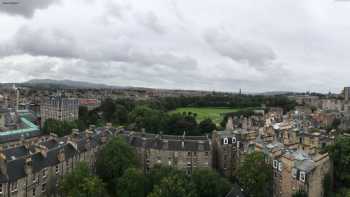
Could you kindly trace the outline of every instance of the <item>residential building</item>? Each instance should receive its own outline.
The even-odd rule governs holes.
[[[121,131],[118,135],[120,135],[125,138],[130,145],[136,148],[138,158],[143,166],[146,173],[153,167],[157,165],[170,166],[181,170],[185,170],[190,175],[194,169],[201,168],[212,168],[212,151],[211,140],[206,136],[176,136],[157,134],[142,133],[138,132]]]
[[[87,162],[92,171],[95,168],[96,154],[101,145],[107,142],[107,136],[112,135],[115,130],[111,129],[95,129],[97,130],[77,133],[65,137],[59,138],[55,136],[42,136],[39,141],[23,140],[18,146],[7,149],[0,149],[0,196],[15,197],[24,197],[22,196],[32,197],[55,196],[58,192],[58,182],[59,178],[72,170],[80,160]]]
[[[255,131],[250,131],[242,129],[238,129],[231,131],[214,131],[212,136],[213,146],[213,154],[214,156],[213,167],[218,170],[219,173],[228,177],[233,177],[237,171],[239,163],[244,157],[247,154],[254,151],[255,141],[257,137],[258,133]]]

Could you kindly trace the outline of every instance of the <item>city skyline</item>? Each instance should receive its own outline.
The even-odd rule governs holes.
[[[348,74],[350,70],[346,62],[350,60],[345,51],[349,51],[350,42],[347,38],[350,30],[346,20],[350,6],[350,2],[329,0],[293,1],[278,2],[270,0],[256,2],[244,1],[152,1],[152,3],[135,1],[91,1],[81,0],[70,2],[66,0],[34,1],[17,1],[11,4],[1,0],[0,11],[0,22],[3,28],[0,38],[0,82],[21,82],[36,78],[69,79],[123,86],[154,87],[152,88],[234,91],[240,89],[250,92],[279,91],[294,91],[301,92],[310,91],[326,93],[330,91],[339,93],[344,86],[349,86]]]

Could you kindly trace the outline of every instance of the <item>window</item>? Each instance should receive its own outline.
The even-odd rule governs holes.
[[[223,144],[226,144],[224,145],[228,144],[228,138],[226,136],[223,140]]]
[[[205,152],[205,156],[208,156],[209,153],[207,152]]]
[[[236,142],[236,137],[233,137],[232,140],[232,144],[235,144]]]
[[[32,196],[35,197],[36,195],[36,189],[34,187],[32,191]]]
[[[43,183],[42,186],[41,190],[43,191],[41,192],[45,192],[46,190],[46,183]]]
[[[194,156],[197,156],[197,152],[193,152]]]
[[[191,152],[188,152],[187,155],[190,156],[191,156]]]
[[[36,176],[35,175],[34,173],[32,176],[32,181],[34,184],[37,180]]]
[[[55,168],[56,175],[60,174],[59,173],[59,165],[56,165]]]
[[[171,166],[172,164],[172,162],[170,158],[168,161],[168,165]]]
[[[46,178],[47,174],[47,169],[46,168],[42,170],[42,174],[43,178]]]
[[[2,184],[0,184],[0,194],[2,194],[3,193]]]
[[[282,162],[279,162],[278,165],[278,171],[282,171]]]
[[[273,160],[273,168],[276,169],[277,169],[278,165],[278,161],[277,160]]]
[[[306,176],[305,172],[301,171],[300,174],[299,180],[303,182],[305,182],[306,178]]]
[[[297,177],[297,170],[298,169],[294,168],[292,170],[292,177],[295,178]]]
[[[12,183],[11,186],[11,192],[16,192],[17,190],[17,181],[16,181]]]
[[[191,163],[189,162],[187,162],[187,172],[186,172],[189,176],[191,173]]]

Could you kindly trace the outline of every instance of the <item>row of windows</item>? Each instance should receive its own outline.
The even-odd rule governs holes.
[[[15,182],[11,183],[10,187],[10,191],[13,192],[17,192],[18,190],[18,185],[16,180]],[[41,172],[43,178],[46,178],[48,175],[48,169],[46,168],[44,168]],[[32,182],[35,183],[37,183],[39,179],[39,177],[34,174],[33,174],[32,178]],[[59,175],[60,170],[59,165],[56,165],[55,168],[55,174],[58,175]],[[46,190],[46,182],[42,183],[42,192],[45,192]],[[0,184],[0,194],[3,194],[3,184]],[[68,159],[65,163],[66,164],[67,172],[69,169],[69,163]],[[35,196],[36,192],[35,188],[33,188],[33,196]],[[78,157],[75,157],[76,162],[78,159]]]
[[[11,183],[10,187],[11,193],[17,192],[18,190],[18,184],[16,180],[15,182]],[[41,186],[41,192],[45,192],[46,190],[46,183],[43,183]],[[32,196],[35,197],[36,195],[36,188],[33,188],[32,192]],[[0,194],[3,194],[3,184],[0,184]]]

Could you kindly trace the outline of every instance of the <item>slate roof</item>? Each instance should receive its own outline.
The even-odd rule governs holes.
[[[25,163],[25,159],[21,158],[23,159],[18,159],[11,161],[7,163],[7,173],[9,180],[10,181],[14,181],[20,178],[26,176],[24,168]]]
[[[190,140],[181,136],[174,136],[170,138],[166,135],[164,139],[163,136],[151,134],[129,133],[127,134],[122,134],[121,136],[131,145],[137,147],[142,147],[148,149],[160,149],[174,151],[210,151],[210,140],[205,136],[200,136],[196,137],[196,138],[201,140]]]
[[[95,147],[102,143],[101,140],[101,135],[109,135],[110,130],[102,129],[94,132],[90,138],[88,139],[84,132],[76,134],[71,138],[77,145],[77,151],[68,141],[68,137],[64,137],[55,139],[49,139],[46,141],[38,143],[47,148],[47,153],[45,158],[40,152],[35,151],[37,145],[33,145],[26,148],[25,146],[21,146],[4,150],[3,153],[6,157],[5,164],[7,169],[7,173],[0,172],[0,183],[16,180],[26,176],[25,170],[26,164],[26,158],[30,157],[32,164],[32,169],[34,173],[41,171],[41,170],[50,166],[54,166],[59,163],[58,156],[62,150],[66,159],[74,157],[78,152],[85,152],[87,149],[87,143],[93,147]]]
[[[25,156],[29,154],[29,150],[23,146],[18,146],[20,147],[17,147],[9,149],[4,150],[4,156],[5,154],[6,158],[14,160],[12,158],[16,159],[17,158]]]

